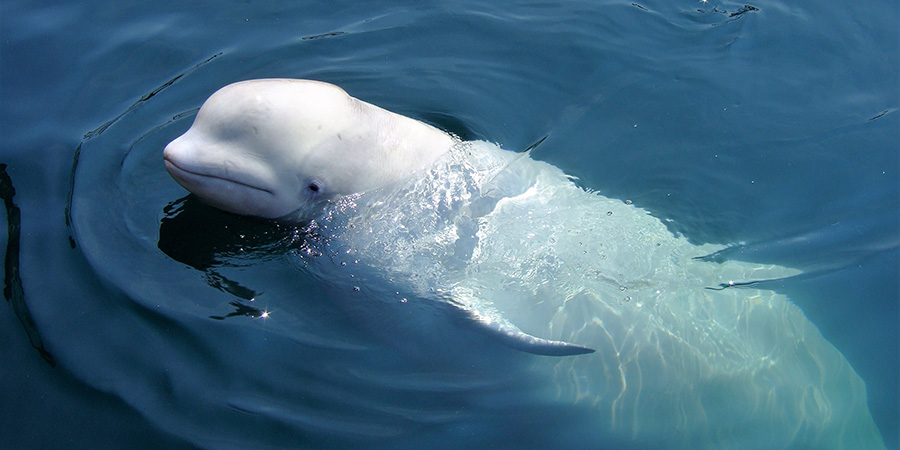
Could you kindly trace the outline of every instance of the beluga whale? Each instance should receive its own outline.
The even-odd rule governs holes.
[[[164,163],[167,170],[178,183],[211,205],[231,213],[292,221],[310,220],[323,210],[323,206],[339,197],[366,192],[406,179],[430,166],[453,147],[454,141],[449,135],[427,124],[355,99],[337,86],[316,81],[276,79],[247,81],[230,85],[213,94],[202,106],[191,128],[164,148]],[[473,310],[472,319],[509,346],[535,354],[562,356],[594,352],[591,348],[531,336],[500,320]]]
[[[611,442],[641,448],[885,448],[867,407],[865,385],[843,356],[787,297],[765,288],[766,281],[796,276],[798,269],[726,259],[725,245],[696,245],[670,231],[661,221],[630,202],[608,198],[580,187],[558,167],[532,158],[530,152],[511,152],[489,142],[461,140],[433,126],[356,99],[336,85],[311,80],[267,79],[238,82],[219,89],[202,105],[190,129],[164,147],[164,166],[178,183],[206,203],[231,213],[296,224],[306,241],[293,255],[298,266],[348,299],[354,315],[383,317],[413,304],[421,314],[401,319],[424,324],[413,332],[425,335],[454,329],[429,326],[446,317],[499,345],[535,355],[531,367],[555,382],[557,400],[588,407],[599,432]],[[426,352],[429,339],[410,341]]]

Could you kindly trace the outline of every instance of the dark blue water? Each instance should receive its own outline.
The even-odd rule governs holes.
[[[7,306],[0,309],[0,376],[0,448],[373,447],[528,447],[598,445],[579,419],[581,411],[547,401],[541,381],[517,374],[523,362],[515,357],[471,367],[442,360],[437,378],[432,363],[375,344],[328,303],[313,280],[279,262],[283,230],[226,216],[195,203],[165,174],[160,155],[164,145],[189,127],[195,110],[215,89],[236,80],[269,77],[311,78],[338,84],[356,97],[429,122],[468,139],[484,139],[518,151],[547,136],[532,155],[578,177],[578,183],[610,197],[631,200],[695,243],[733,244],[726,257],[798,268],[804,273],[771,286],[794,301],[865,380],[870,410],[888,448],[899,448],[900,298],[900,6],[883,0],[817,5],[680,1],[517,3],[497,6],[475,2],[336,2],[277,4],[265,2],[92,2],[51,4],[9,0],[0,5],[0,163],[5,164],[3,220]],[[263,300],[282,310],[280,320],[259,321]],[[272,402],[278,395],[303,402]],[[229,414],[217,408],[227,395]]]

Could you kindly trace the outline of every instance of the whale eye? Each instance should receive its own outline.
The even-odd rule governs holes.
[[[299,190],[298,194],[300,198],[305,199],[304,201],[316,201],[325,196],[327,191],[326,186],[322,179],[318,177],[298,175],[299,186],[297,186]]]
[[[322,194],[323,188],[321,181],[313,179],[315,180],[310,180],[306,182],[305,189],[307,195],[315,197]]]

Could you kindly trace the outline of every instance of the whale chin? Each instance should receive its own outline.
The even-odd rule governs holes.
[[[274,192],[270,189],[258,186],[231,178],[217,175],[198,172],[183,168],[169,159],[165,159],[164,162],[167,170],[176,181],[183,185],[186,183],[195,186],[212,185],[221,184],[227,186],[234,186],[239,189],[246,189],[251,192],[256,191],[270,195],[274,195]]]
[[[273,219],[290,215],[297,208],[279,207],[275,193],[270,189],[250,184],[230,178],[212,174],[208,174],[186,169],[166,157],[164,163],[167,171],[181,186],[197,196],[207,204],[230,213]]]

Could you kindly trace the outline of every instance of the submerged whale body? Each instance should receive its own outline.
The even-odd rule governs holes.
[[[335,85],[301,80],[257,80],[226,86],[204,104],[190,130],[167,146],[164,155],[167,169],[179,183],[208,203],[230,212],[300,222],[307,242],[296,256],[305,270],[340,291],[362,291],[351,308],[361,316],[417,302],[420,310],[463,318],[497,342],[530,353],[566,358],[535,358],[532,369],[555,381],[557,401],[588,406],[600,432],[614,440],[643,448],[885,448],[866,406],[865,385],[844,358],[786,296],[753,287],[753,282],[792,276],[800,272],[785,267],[704,258],[722,247],[693,245],[640,208],[580,189],[559,168],[484,142],[460,142],[430,126],[352,98]]]

